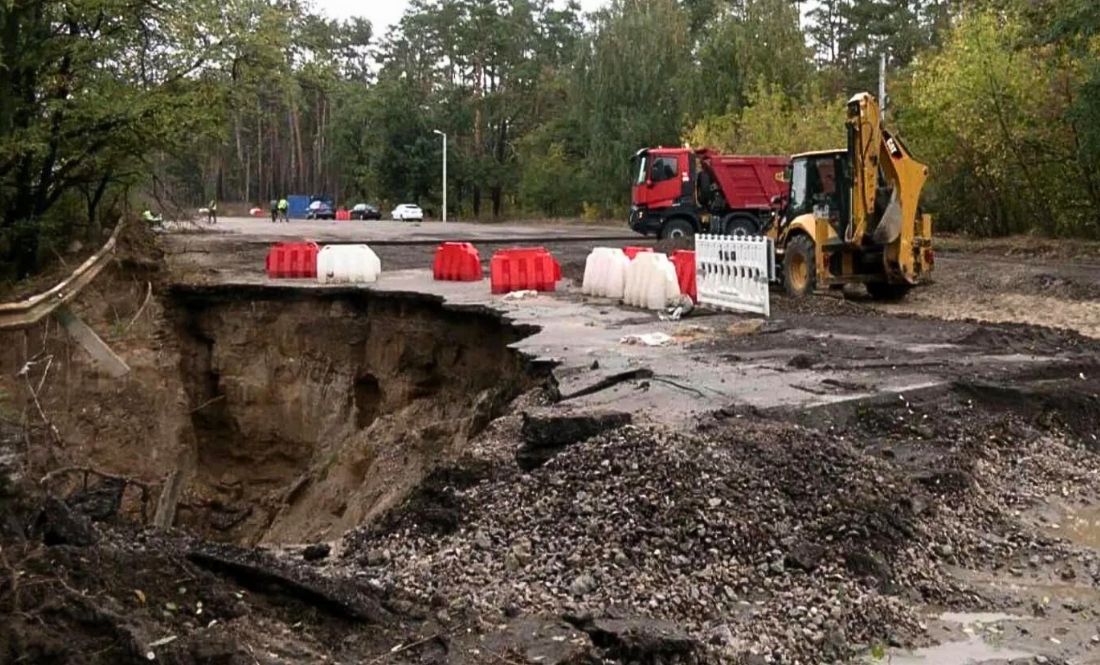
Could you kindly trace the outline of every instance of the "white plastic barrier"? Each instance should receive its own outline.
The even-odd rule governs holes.
[[[637,255],[626,268],[623,300],[625,304],[653,310],[664,309],[679,299],[680,293],[679,286],[674,266],[664,253],[644,252]]]
[[[775,280],[775,257],[773,240],[765,237],[738,237],[719,235],[696,235],[695,240],[695,251],[698,304],[724,309],[762,314],[766,317],[770,315],[769,282]]]
[[[586,261],[585,270],[582,287],[582,294],[619,299],[624,297],[626,271],[631,261],[622,250],[618,248],[597,247],[591,252]]]
[[[317,281],[322,284],[335,283],[367,283],[376,281],[381,271],[381,263],[379,258],[371,248],[363,243],[356,245],[326,245],[321,248],[317,257]]]

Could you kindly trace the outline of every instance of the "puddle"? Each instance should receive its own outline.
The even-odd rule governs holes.
[[[939,619],[946,622],[958,624],[965,626],[976,626],[992,624],[1004,621],[1013,621],[1026,619],[1026,617],[1002,613],[988,612],[946,612],[938,615]]]
[[[1087,507],[1066,507],[1062,522],[1057,529],[1049,528],[1048,532],[1077,544],[1100,550],[1100,507],[1089,506]]]
[[[870,663],[888,663],[892,665],[976,665],[989,661],[1008,661],[1016,659],[1034,657],[1032,653],[990,644],[978,637],[971,637],[967,640],[944,643],[940,645],[911,651],[889,650],[881,660],[870,656],[863,662]]]
[[[966,639],[946,642],[940,645],[913,650],[890,649],[879,660],[870,655],[864,659],[864,663],[887,663],[891,665],[975,665],[991,661],[1003,662],[1021,658],[1030,658],[1035,654],[988,642],[980,635],[970,634]],[[933,616],[939,621],[964,627],[966,633],[978,633],[1001,622],[1027,620],[1027,617],[997,612],[945,612]]]

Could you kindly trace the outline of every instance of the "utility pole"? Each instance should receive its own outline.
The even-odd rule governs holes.
[[[886,96],[885,80],[886,62],[886,54],[884,52],[880,54],[879,81],[878,101],[882,112],[882,121],[885,122],[886,110],[887,105]]]
[[[442,223],[447,223],[447,134],[437,129],[433,132],[438,135],[442,136],[443,142],[442,187],[443,185],[442,202],[443,211],[442,214]]]

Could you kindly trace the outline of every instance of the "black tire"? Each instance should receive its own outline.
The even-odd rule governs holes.
[[[741,215],[732,217],[726,220],[724,224],[724,233],[733,236],[756,236],[760,235],[760,227],[758,221],[750,217]]]
[[[798,235],[787,243],[784,253],[783,268],[783,283],[787,294],[793,297],[802,297],[812,294],[816,287],[816,260],[814,243],[810,237],[805,235]]]
[[[694,236],[695,230],[690,222],[681,218],[677,218],[666,221],[662,227],[660,233],[660,239],[665,240],[679,238],[686,238]]]
[[[910,284],[887,283],[878,282],[866,284],[867,292],[872,299],[878,301],[897,301],[903,299],[907,294],[911,288]]]

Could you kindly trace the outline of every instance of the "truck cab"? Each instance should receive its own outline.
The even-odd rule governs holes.
[[[632,229],[645,235],[657,235],[663,238],[690,235],[697,231],[701,221],[695,200],[694,183],[697,166],[695,157],[690,150],[682,148],[639,149],[632,161],[632,202],[630,225]],[[681,223],[675,224],[665,232],[664,225],[670,219],[682,219]]]

